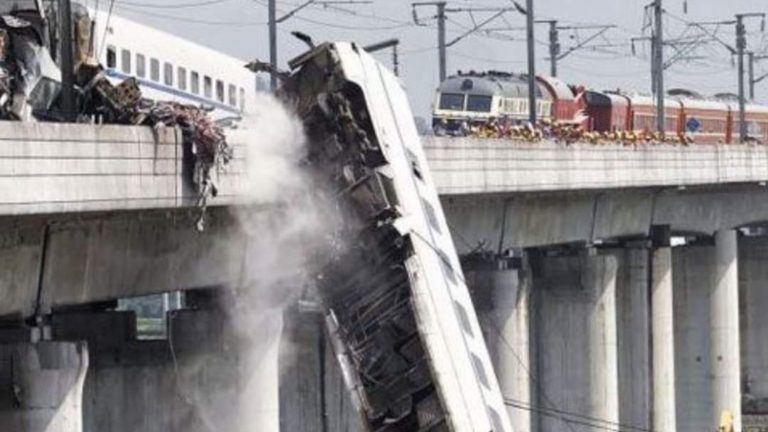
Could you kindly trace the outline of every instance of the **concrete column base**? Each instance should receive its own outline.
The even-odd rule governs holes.
[[[83,387],[89,363],[87,344],[80,342],[41,342],[39,343],[20,343],[0,345],[0,431],[19,432],[83,432]]]
[[[710,324],[711,346],[710,356],[713,402],[713,413],[716,424],[720,421],[721,415],[727,411],[733,416],[734,431],[741,432],[741,367],[740,344],[739,305],[737,231],[717,231],[715,238],[714,278],[712,282],[710,294],[710,309],[711,319]]]
[[[668,247],[662,247],[652,251],[651,312],[652,340],[652,369],[653,373],[652,408],[652,420],[653,430],[664,431],[677,431],[676,406],[675,371],[674,305],[673,300],[672,249]]]

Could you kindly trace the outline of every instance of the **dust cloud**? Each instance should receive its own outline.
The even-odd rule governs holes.
[[[225,302],[226,339],[232,344],[225,355],[235,357],[225,364],[237,366],[233,374],[198,387],[206,390],[186,391],[185,398],[193,404],[198,423],[202,422],[206,431],[279,432],[278,383],[280,373],[292,360],[291,349],[281,337],[285,308],[295,305],[310,281],[309,263],[328,243],[329,226],[333,226],[334,211],[302,163],[307,149],[302,124],[287,106],[270,95],[261,95],[249,105],[254,112],[244,120],[236,142],[246,142],[246,148],[236,148],[235,152],[247,152],[248,191],[247,204],[238,209],[236,215],[244,240],[246,257],[239,277],[240,281]],[[218,360],[202,355],[204,363],[190,364],[185,368],[188,375],[206,375]]]

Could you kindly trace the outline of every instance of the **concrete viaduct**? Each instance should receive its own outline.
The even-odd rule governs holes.
[[[697,431],[714,430],[723,411],[732,411],[739,431],[743,413],[768,413],[768,333],[767,240],[761,234],[768,217],[768,148],[759,146],[620,146],[426,138],[424,143],[485,329],[516,431],[611,430]],[[0,137],[0,326],[0,429],[26,431],[109,431],[226,430],[232,394],[206,392],[212,386],[234,388],[244,385],[233,371],[243,363],[230,349],[243,334],[216,307],[229,300],[216,289],[237,284],[248,246],[232,210],[248,187],[244,160],[238,157],[219,180],[221,195],[209,202],[207,230],[194,232],[196,195],[188,182],[178,131],[107,126],[1,123]],[[281,341],[270,341],[258,356],[263,399],[253,411],[275,412],[273,427],[286,431],[355,431],[355,419],[316,315],[288,321]],[[137,340],[134,314],[114,309],[115,299],[181,290],[188,291],[187,306],[168,315],[169,340]],[[263,204],[263,230],[281,222],[279,211]],[[277,362],[285,354],[279,347],[290,346],[292,362]],[[236,131],[229,138],[239,149],[246,143]]]

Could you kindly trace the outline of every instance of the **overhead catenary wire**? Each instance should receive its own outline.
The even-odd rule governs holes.
[[[264,26],[267,22],[253,21],[217,21],[209,20],[165,14],[152,11],[152,12],[130,7],[118,5],[117,7],[122,10],[127,11],[134,14],[152,17],[160,19],[175,21],[191,24],[195,24],[215,26],[242,27]]]
[[[219,4],[232,1],[233,0],[204,0],[195,2],[177,3],[173,3],[169,4],[165,3],[157,3],[137,2],[122,0],[118,2],[121,5],[125,5],[135,7],[147,8],[168,9],[194,8],[201,7],[205,7]]]

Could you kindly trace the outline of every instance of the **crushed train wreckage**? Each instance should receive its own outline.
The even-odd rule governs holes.
[[[398,79],[355,43],[323,44],[291,62],[292,75],[283,82],[282,97],[295,107],[311,139],[307,162],[319,182],[334,194],[344,221],[337,227],[335,255],[316,278],[326,318],[327,329],[353,401],[368,430],[379,432],[410,431],[508,432],[512,430],[481,330],[465,283],[450,232],[435,189],[405,93]]]
[[[39,9],[35,0],[15,0],[0,4],[0,120],[60,122],[65,121],[94,124],[146,125],[156,127],[180,127],[186,163],[190,165],[188,179],[197,190],[200,213],[197,223],[197,229],[203,229],[205,209],[208,198],[217,194],[216,177],[221,168],[231,160],[232,152],[222,128],[200,107],[172,102],[154,101],[143,98],[138,81],[132,77],[116,85],[109,80],[102,65],[96,60],[93,35],[93,23],[83,5],[74,4],[71,11],[73,92],[71,113],[67,112],[64,84],[65,56],[61,47],[63,38],[57,34],[65,27],[57,24],[60,13],[56,8],[56,2],[47,2],[45,11]]]

